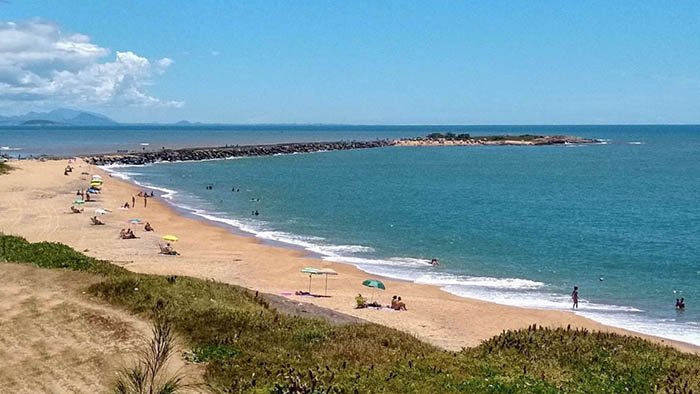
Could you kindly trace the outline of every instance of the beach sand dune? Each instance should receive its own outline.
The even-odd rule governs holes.
[[[35,267],[4,263],[0,264],[0,393],[68,393],[109,392],[115,379],[117,371],[135,362],[137,351],[144,346],[144,340],[150,336],[150,323],[92,299],[81,293],[95,278],[80,272],[41,269]],[[171,367],[175,371],[185,365],[179,358],[175,358]],[[195,367],[189,366],[187,371],[195,371]]]
[[[229,229],[179,214],[166,203],[156,198],[150,199],[146,208],[137,196],[135,209],[118,209],[140,190],[137,186],[114,178],[100,169],[81,162],[75,164],[75,170],[68,176],[63,175],[64,161],[32,161],[12,162],[16,169],[0,179],[0,231],[23,236],[32,241],[48,240],[62,242],[95,257],[112,261],[135,272],[169,275],[184,275],[240,285],[253,290],[278,295],[282,294],[299,304],[308,303],[408,332],[435,345],[456,351],[466,346],[474,346],[504,330],[525,328],[533,324],[551,327],[576,327],[625,333],[630,332],[605,326],[568,312],[518,308],[458,297],[446,293],[434,286],[384,279],[388,291],[379,294],[381,304],[388,304],[392,295],[401,295],[407,303],[408,312],[368,309],[354,309],[354,297],[360,292],[367,296],[371,292],[360,283],[370,276],[352,266],[307,258],[302,252],[266,245],[253,238],[232,234]],[[293,295],[295,290],[308,290],[308,277],[299,272],[305,266],[331,267],[340,274],[329,278],[329,298],[302,297]],[[83,214],[69,214],[69,208],[77,190],[86,186],[90,177],[81,172],[101,175],[105,181],[103,193],[97,196],[98,202],[86,203]],[[181,239],[173,245],[181,256],[158,256],[158,244],[164,234],[175,234]],[[100,218],[107,223],[103,226],[90,226],[90,218],[96,208],[108,208],[113,212]],[[652,337],[639,335],[687,351],[697,352],[698,347]],[[131,227],[140,239],[122,240],[118,237],[119,229]],[[133,217],[148,221],[155,227],[155,232],[144,232],[142,225],[128,224]],[[312,291],[322,292],[322,280],[318,278]]]

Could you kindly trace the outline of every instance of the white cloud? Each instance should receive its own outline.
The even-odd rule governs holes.
[[[112,106],[116,105],[181,107],[183,102],[162,100],[146,93],[145,87],[151,83],[153,76],[163,73],[174,61],[168,57],[152,61],[129,51],[117,52],[113,61],[102,61],[111,54],[109,50],[91,42],[88,36],[81,34],[66,34],[54,23],[42,20],[27,20],[29,21],[0,23],[0,102],[31,101],[62,105]]]

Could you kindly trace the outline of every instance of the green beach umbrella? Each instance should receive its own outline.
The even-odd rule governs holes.
[[[85,201],[81,199],[77,199],[72,203],[77,204],[84,204],[85,202]]]
[[[384,284],[380,281],[375,279],[368,279],[364,281],[363,280],[362,284],[367,287],[374,289],[372,293],[372,301],[374,301],[374,297],[376,289],[384,290],[386,289]]]
[[[368,279],[364,281],[363,280],[362,284],[367,287],[379,289],[384,290],[386,289],[384,284],[380,281],[375,279]]]
[[[310,267],[306,267],[301,270],[301,272],[305,274],[309,274],[309,293],[311,293],[311,284],[312,276],[321,274],[320,270],[316,268]]]

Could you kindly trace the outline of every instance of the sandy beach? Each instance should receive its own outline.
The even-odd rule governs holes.
[[[369,298],[372,292],[360,283],[371,276],[352,266],[309,258],[299,251],[266,245],[254,238],[234,234],[228,229],[180,214],[158,196],[148,199],[146,207],[143,198],[135,197],[135,207],[125,209],[119,208],[139,192],[138,186],[112,177],[104,171],[81,161],[74,163],[74,171],[66,175],[62,174],[67,160],[51,161],[14,161],[10,163],[15,169],[8,174],[0,176],[0,231],[25,237],[31,241],[55,241],[64,243],[93,257],[108,260],[136,272],[166,275],[184,275],[215,280],[239,285],[262,292],[286,296],[300,303],[310,303],[410,333],[423,340],[446,349],[454,350],[475,345],[505,330],[524,328],[533,324],[551,327],[573,327],[635,335],[673,346],[687,352],[700,353],[700,348],[692,345],[639,334],[603,325],[568,312],[517,308],[453,296],[434,286],[384,279],[387,290],[378,294],[379,303],[388,304],[392,295],[401,295],[409,310],[401,312],[384,309],[354,309],[356,294],[361,293]],[[340,275],[328,277],[328,299],[293,295],[296,290],[308,290],[309,278],[299,271],[307,266],[335,269]],[[83,204],[84,212],[79,214],[70,213],[71,202],[76,198],[76,191],[87,187],[92,174],[100,174],[104,180],[103,192],[95,197],[96,201]],[[173,245],[181,256],[159,256],[158,244],[164,234],[176,234],[180,239]],[[89,219],[99,207],[112,212],[100,217],[107,225],[92,226]],[[123,240],[119,238],[119,229],[131,227],[139,239]],[[325,280],[321,277],[313,277],[312,292],[323,293]],[[142,224],[129,224],[130,219],[149,221],[156,231],[144,232]]]

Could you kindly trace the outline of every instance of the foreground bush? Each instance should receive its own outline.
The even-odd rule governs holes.
[[[87,289],[90,293],[136,314],[151,318],[156,309],[187,342],[189,349],[185,356],[188,361],[206,364],[205,379],[214,391],[224,393],[557,393],[637,393],[658,392],[681,393],[700,392],[700,357],[683,353],[641,339],[606,333],[536,327],[502,334],[475,347],[458,352],[448,352],[420,341],[405,333],[373,324],[355,324],[335,326],[321,320],[285,316],[268,307],[264,300],[239,287],[197,279],[134,274],[85,256],[61,244],[31,244],[18,237],[0,236],[0,258],[8,261],[32,263],[44,267],[73,269],[92,272],[103,276],[103,280]]]

